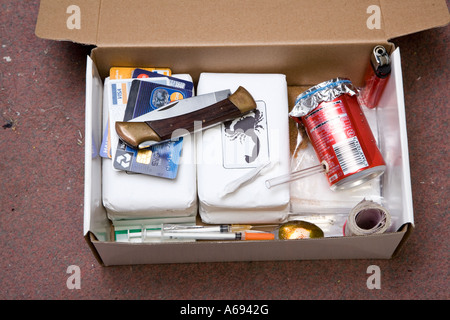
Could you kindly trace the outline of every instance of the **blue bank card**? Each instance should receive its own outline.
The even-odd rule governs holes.
[[[167,80],[167,84],[172,87],[184,90],[191,93],[192,96],[194,90],[194,86],[193,82],[186,80],[181,79],[174,77],[168,76],[164,76]],[[137,68],[133,72],[132,77],[137,79],[154,78],[161,77],[161,75],[157,73],[142,69]]]

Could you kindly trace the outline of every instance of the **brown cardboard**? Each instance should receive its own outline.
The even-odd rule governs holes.
[[[373,47],[373,43],[338,43],[334,44],[312,44],[303,46],[293,45],[274,45],[264,44],[257,46],[236,46],[232,45],[219,47],[212,46],[190,47],[100,47],[93,49],[92,55],[101,76],[106,77],[111,66],[133,66],[147,64],[150,60],[152,65],[168,66],[180,73],[189,73],[196,82],[200,72],[206,71],[211,72],[217,72],[282,73],[286,75],[289,85],[311,85],[328,79],[331,75],[336,74],[353,79],[356,84],[361,84],[363,77],[363,71],[367,64],[367,58]],[[393,48],[393,45],[385,43],[388,48]]]
[[[450,20],[448,12],[447,3],[444,1],[402,0],[401,1],[395,0],[381,0],[380,3],[382,10],[383,19],[385,26],[386,39],[390,39],[401,36],[448,24]]]
[[[95,44],[97,37],[97,25],[99,20],[100,6],[101,0],[82,0],[78,1],[64,0],[51,1],[45,0],[40,2],[40,6],[37,24],[35,31],[36,35],[40,37],[56,40],[70,40],[85,44]],[[70,9],[73,4],[80,8],[80,29],[70,29],[66,24],[74,12]]]
[[[353,0],[325,1],[274,1],[270,0],[224,1],[135,0],[131,1],[109,0],[82,0],[78,1],[60,0],[42,0],[36,27],[36,34],[40,37],[61,40],[69,40],[99,46],[94,52],[94,58],[102,78],[106,76],[109,66],[136,66],[148,61],[157,66],[169,66],[178,72],[191,74],[196,82],[200,71],[217,72],[242,72],[242,65],[246,66],[245,72],[279,72],[287,75],[289,85],[312,85],[327,79],[326,73],[336,74],[353,79],[356,85],[361,85],[366,58],[374,43],[383,44],[392,37],[443,25],[450,21],[445,1],[439,0],[426,1],[414,0],[391,1]],[[374,5],[380,8],[381,29],[368,29],[367,22],[373,14],[368,9]],[[81,19],[80,29],[69,29],[66,22],[73,16],[68,7],[78,5]],[[99,54],[102,58],[96,59]]]
[[[298,86],[310,86],[338,75],[350,78],[357,85],[361,85],[369,53],[375,44],[386,44],[392,52],[394,46],[386,42],[393,37],[442,25],[449,22],[448,10],[444,0],[421,1],[417,0],[389,1],[385,0],[293,1],[251,0],[212,1],[148,0],[121,1],[117,0],[42,0],[35,33],[40,37],[98,45],[91,55],[101,79],[107,76],[110,66],[125,66],[150,65],[173,68],[178,73],[190,73],[195,82],[201,72],[242,72],[283,73],[287,75],[291,98],[298,90]],[[394,256],[404,244],[413,228],[408,222],[396,232],[381,235],[316,239],[298,241],[230,242],[210,242],[155,244],[130,244],[110,242],[110,227],[103,219],[95,220],[102,214],[101,193],[93,187],[99,177],[100,164],[86,161],[88,175],[92,180],[86,181],[85,208],[95,214],[84,224],[99,225],[106,240],[98,240],[90,229],[85,238],[99,262],[104,265],[156,263],[286,260],[299,259],[388,259]],[[382,15],[381,29],[367,29],[367,8],[372,5],[380,6]],[[68,7],[72,5],[79,6],[81,14],[81,29],[67,29]],[[99,110],[87,110],[87,128],[101,119]],[[92,105],[96,106],[100,103],[93,98]],[[94,83],[92,87],[101,85]]]
[[[41,37],[60,40],[68,40],[100,46],[131,46],[174,47],[249,45],[273,44],[278,45],[365,42],[382,42],[394,37],[446,24],[450,21],[445,1],[439,0],[424,1],[418,0],[363,0],[315,1],[311,0],[295,1],[249,0],[245,1],[235,0],[224,1],[136,0],[132,1],[110,0],[42,0],[35,33]],[[72,4],[80,8],[81,25],[79,29],[68,29],[66,20],[72,15],[68,9]],[[373,6],[380,8],[380,28],[368,29],[367,22],[373,13],[368,9]]]
[[[384,35],[382,31],[372,32],[365,27],[365,15],[354,16],[353,10],[364,13],[367,7],[366,1],[356,0],[342,1],[342,7],[336,4],[330,5],[329,1],[282,1],[262,0],[242,1],[238,0],[224,1],[151,1],[147,2],[135,1],[132,5],[124,6],[122,1],[115,0],[102,3],[97,42],[98,46],[137,45],[165,46],[174,44],[183,46],[237,44],[241,45],[273,43],[283,44],[302,43],[321,43],[359,39],[373,39],[382,40]],[[121,16],[134,18],[132,19],[114,19],[120,11]],[[175,17],[167,23],[167,13]],[[143,26],[141,21],[148,21]],[[360,31],[358,26],[364,26]],[[336,28],[343,30],[337,32]],[[109,31],[114,28],[114,33]]]

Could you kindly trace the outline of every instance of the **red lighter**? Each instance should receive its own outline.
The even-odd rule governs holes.
[[[370,62],[365,75],[365,84],[359,93],[359,98],[360,104],[365,106],[370,109],[375,108],[378,104],[387,82],[389,76],[391,72],[391,67],[389,55],[384,47],[378,44],[373,50],[371,55]]]

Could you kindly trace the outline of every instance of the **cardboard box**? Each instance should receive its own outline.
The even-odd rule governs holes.
[[[68,40],[97,46],[87,59],[86,82],[86,130],[84,236],[94,254],[102,265],[231,261],[292,260],[303,259],[388,259],[396,255],[413,229],[414,223],[408,153],[400,55],[399,49],[387,41],[391,38],[447,24],[449,20],[448,9],[444,0],[395,0],[282,1],[265,0],[227,1],[136,0],[128,2],[116,0],[42,0],[35,33],[40,37],[58,40]],[[393,71],[382,99],[384,106],[378,110],[381,149],[388,166],[386,173],[382,176],[385,204],[395,217],[395,232],[369,236],[327,238],[295,241],[290,240],[221,242],[215,241],[180,243],[130,244],[111,242],[111,227],[101,200],[101,161],[96,152],[101,140],[103,81],[111,66],[144,66],[170,67],[175,73],[189,73],[196,82],[201,72],[281,73],[286,75],[291,97],[302,90],[301,86],[310,86],[338,76],[350,78],[356,85],[361,86],[370,51],[377,44],[385,44],[392,54]]]

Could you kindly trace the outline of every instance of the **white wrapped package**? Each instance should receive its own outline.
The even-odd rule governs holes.
[[[102,192],[103,204],[111,221],[125,219],[166,218],[191,216],[196,215],[198,210],[196,180],[195,147],[192,136],[185,136],[183,142],[183,149],[176,179],[171,180],[148,175],[128,173],[124,171],[118,171],[113,168],[112,160],[108,158],[102,158]],[[108,85],[109,80],[105,78],[105,90],[103,102],[103,117],[105,126],[108,118]],[[183,75],[179,76],[173,75],[178,78],[192,81],[191,76]],[[110,133],[114,135],[115,131]]]
[[[201,73],[197,90],[198,95],[226,89],[230,89],[232,93],[241,85],[248,90],[257,103],[257,110],[245,116],[210,128],[196,134],[197,150],[197,171],[199,206],[199,211],[202,221],[206,223],[280,223],[287,219],[289,208],[290,195],[289,184],[270,190],[264,185],[267,179],[288,173],[290,168],[289,157],[289,138],[287,84],[285,76],[280,74],[237,74]]]

